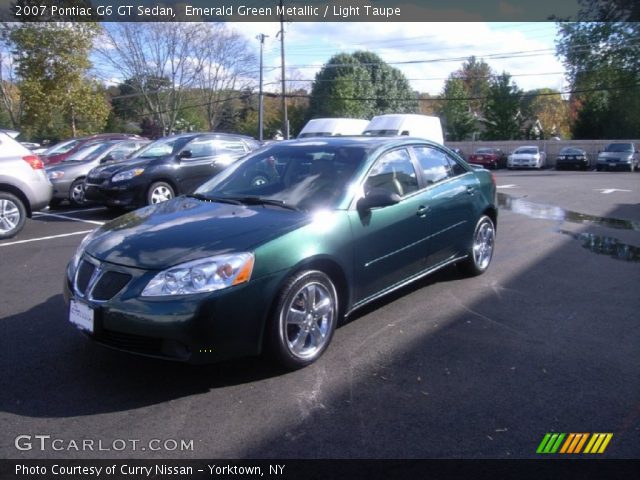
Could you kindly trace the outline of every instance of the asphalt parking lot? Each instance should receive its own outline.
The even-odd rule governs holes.
[[[61,291],[65,266],[86,232],[117,215],[103,208],[76,209],[62,208],[37,214],[18,237],[0,242],[0,361],[3,385],[0,389],[0,456],[13,458],[539,458],[536,450],[546,432],[606,432],[614,434],[602,458],[639,458],[640,445],[640,173],[543,171],[497,171],[501,207],[495,257],[488,272],[477,278],[464,278],[452,267],[361,310],[336,332],[332,345],[316,365],[288,374],[257,358],[196,367],[132,356],[93,345],[68,322]],[[34,443],[32,449],[18,450],[15,439],[21,435],[50,435],[62,450]],[[151,439],[192,441],[192,449],[148,448]],[[71,441],[93,440],[109,450],[68,448]],[[139,440],[123,449],[115,448],[118,440]]]

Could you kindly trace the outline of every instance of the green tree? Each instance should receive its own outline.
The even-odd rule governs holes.
[[[469,105],[471,112],[478,114],[484,111],[487,96],[489,92],[490,84],[493,72],[489,65],[482,60],[478,60],[475,56],[471,56],[464,62],[462,66],[454,75],[462,80],[468,98],[470,98]]]
[[[486,124],[486,130],[483,136],[484,140],[504,140],[517,139],[521,138],[521,133],[522,119],[520,113],[520,98],[522,92],[512,80],[510,75],[505,72],[493,79],[490,86],[484,113]]]
[[[558,24],[559,30],[559,39],[556,45],[558,55],[562,57],[573,90],[572,101],[580,106],[573,127],[573,137],[578,138],[635,138],[640,130],[640,44],[637,40],[640,36],[640,22],[563,22]],[[594,2],[581,2],[587,5]]]
[[[94,23],[21,23],[12,25],[10,33],[23,108],[21,125],[28,135],[59,138],[97,132],[103,129],[109,113],[109,106],[106,101],[103,86],[87,78],[87,73],[91,65],[89,58],[92,42],[100,29],[99,25]]]
[[[360,51],[352,54],[343,53],[333,56],[316,75],[311,92],[309,105],[308,118],[327,117],[347,117],[366,118],[385,113],[412,113],[417,111],[417,94],[411,90],[409,83],[401,72],[385,63],[380,57],[371,52]]]
[[[454,141],[459,141],[464,140],[470,137],[474,130],[474,118],[470,110],[469,103],[467,100],[467,91],[463,80],[453,74],[446,80],[442,96],[444,98],[438,112],[443,119],[447,138],[447,140]]]

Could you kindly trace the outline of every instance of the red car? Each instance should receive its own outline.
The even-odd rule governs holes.
[[[490,168],[494,169],[506,167],[507,158],[506,154],[497,148],[478,148],[475,153],[471,154],[468,159],[468,163],[481,165],[486,168]]]
[[[132,134],[114,133],[105,133],[103,134],[97,134],[89,136],[69,139],[54,145],[39,155],[44,165],[48,166],[59,163],[85,146],[93,143],[111,140],[130,139],[146,139],[137,135]]]

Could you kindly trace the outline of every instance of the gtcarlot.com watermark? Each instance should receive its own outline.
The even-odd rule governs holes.
[[[108,452],[131,451],[194,451],[194,441],[182,439],[151,439],[147,440],[135,439],[115,439],[111,440],[95,439],[86,438],[82,439],[66,439],[54,437],[50,435],[30,435],[26,434],[17,436],[14,441],[15,448],[20,451],[76,451],[80,452],[91,451],[104,451]]]

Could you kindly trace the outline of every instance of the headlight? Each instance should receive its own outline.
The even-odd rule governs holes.
[[[73,269],[73,274],[77,270],[80,260],[85,249],[89,242],[91,242],[95,237],[99,229],[97,228],[91,232],[84,237],[77,249],[72,259],[71,265]]]
[[[144,172],[144,168],[135,168],[137,169],[128,170],[117,174],[112,177],[112,182],[117,182],[129,180],[135,177],[140,175]]]
[[[215,291],[246,282],[250,280],[254,263],[254,255],[250,253],[239,253],[237,254],[213,256],[181,264],[158,273],[148,284],[142,292],[142,296],[162,296],[191,294]]]
[[[63,177],[64,175],[64,171],[60,171],[59,170],[55,171],[51,171],[47,173],[48,178],[51,180],[55,180]]]

